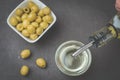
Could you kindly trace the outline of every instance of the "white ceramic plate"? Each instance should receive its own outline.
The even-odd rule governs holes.
[[[24,39],[28,42],[30,43],[34,43],[38,41],[47,31],[51,28],[56,21],[56,17],[54,13],[51,11],[51,14],[53,18],[53,21],[43,33],[35,40],[29,40],[31,39],[24,37],[18,30],[17,31],[15,27],[11,25],[9,21],[12,16],[16,14],[15,13],[16,9],[24,7],[27,5],[28,1],[31,1],[29,0],[25,0],[19,4],[10,14],[7,19],[7,22],[10,27],[18,34]],[[40,1],[38,0],[31,0],[36,4],[41,8],[47,7],[46,6],[46,5]]]

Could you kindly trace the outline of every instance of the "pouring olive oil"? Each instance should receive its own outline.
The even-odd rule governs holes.
[[[76,51],[76,52],[71,55],[73,56],[77,56],[81,53],[87,49],[92,46],[99,47],[100,47],[106,44],[110,41],[114,39],[120,39],[120,14],[119,13],[115,15],[110,21],[107,25],[98,31],[97,31],[90,36],[89,39],[89,43],[88,44],[83,46]]]

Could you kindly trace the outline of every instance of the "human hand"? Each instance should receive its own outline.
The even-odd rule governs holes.
[[[120,12],[120,0],[116,0],[115,7],[118,12]]]

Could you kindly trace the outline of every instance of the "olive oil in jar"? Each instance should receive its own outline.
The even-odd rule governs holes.
[[[89,49],[88,49],[81,54],[75,57],[72,56],[73,53],[82,46],[83,46],[83,43],[76,41],[71,40],[73,41],[68,41],[60,45],[57,50],[55,56],[56,65],[57,65],[60,71],[69,76],[77,76],[82,74],[86,72],[88,69],[91,63],[91,57],[92,59],[91,54],[91,53]]]

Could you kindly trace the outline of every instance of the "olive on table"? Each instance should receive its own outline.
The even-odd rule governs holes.
[[[20,70],[20,74],[23,76],[27,76],[29,72],[29,67],[25,65],[23,65]]]
[[[46,66],[46,62],[44,58],[40,58],[36,59],[36,65],[41,68],[45,68]]]
[[[31,53],[32,52],[28,49],[25,49],[21,51],[20,55],[22,59],[25,59],[30,57]]]

